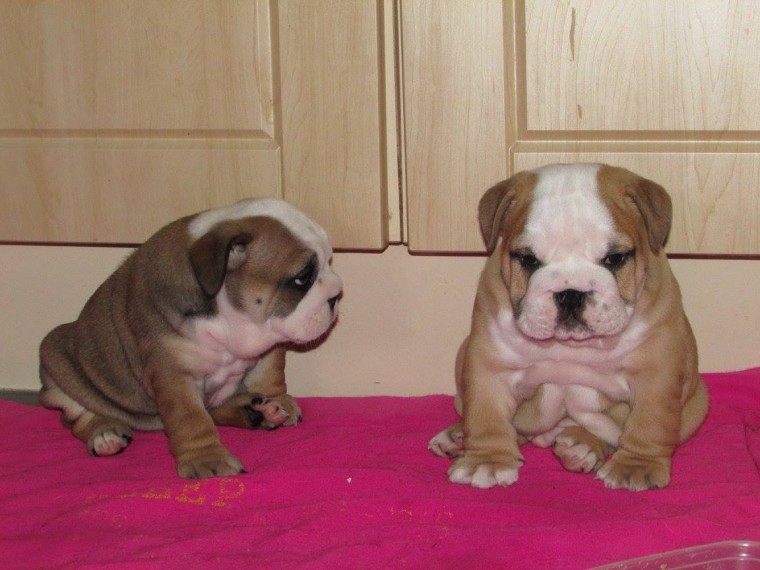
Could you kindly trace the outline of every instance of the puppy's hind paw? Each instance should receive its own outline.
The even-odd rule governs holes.
[[[464,435],[461,423],[457,423],[442,431],[430,440],[427,448],[433,453],[441,457],[458,457],[463,454],[464,440]]]
[[[253,395],[247,411],[249,416],[249,420],[252,427],[258,427],[271,430],[281,426],[289,426],[294,425],[301,421],[302,415],[300,408],[292,397],[288,395],[273,398],[272,399],[257,395]]]
[[[608,455],[615,451],[612,447],[583,428],[577,426],[573,426],[565,429],[556,439],[553,446],[553,452],[559,459],[564,468],[573,472],[588,473],[599,470]]]
[[[235,396],[220,406],[209,410],[209,414],[217,425],[231,426],[247,429],[273,429],[283,425],[288,426],[297,424],[301,420],[302,414],[300,408],[292,397],[287,394],[270,398],[254,393],[244,393]]]
[[[564,442],[557,442],[554,446],[553,450],[564,468],[569,471],[583,473],[589,473],[596,470],[602,465],[603,459],[596,456],[587,444],[579,443],[571,444]]]
[[[91,455],[98,457],[110,456],[115,455],[121,452],[129,446],[132,440],[132,433],[129,427],[119,422],[115,422],[99,426],[92,434],[87,443],[88,450]]]

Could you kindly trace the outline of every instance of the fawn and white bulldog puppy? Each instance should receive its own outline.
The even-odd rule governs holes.
[[[528,441],[543,448],[551,446],[566,470],[597,473],[607,487],[640,490],[666,487],[670,480],[671,459],[677,445],[695,433],[708,411],[707,389],[698,373],[696,343],[682,305],[680,291],[663,250],[671,225],[671,200],[662,187],[625,169],[596,164],[562,164],[521,172],[488,190],[479,203],[479,222],[490,255],[481,276],[474,305],[470,332],[456,358],[457,409],[463,420],[432,438],[430,448],[435,454],[456,457],[449,470],[449,480],[482,488],[515,483],[523,460],[519,445]]]
[[[43,339],[40,350],[41,404],[61,410],[63,423],[97,456],[115,455],[130,444],[133,430],[165,430],[180,476],[194,478],[242,473],[244,467],[221,443],[215,424],[251,428],[270,428],[297,423],[301,409],[286,392],[284,343],[307,343],[324,335],[335,321],[342,282],[331,268],[332,251],[324,230],[304,214],[278,199],[252,199],[179,219],[161,229],[136,250],[92,295],[76,321],[56,327]]]

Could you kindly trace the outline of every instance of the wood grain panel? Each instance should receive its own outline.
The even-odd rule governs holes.
[[[664,131],[676,131],[682,136],[695,137],[690,131],[706,131],[703,137],[726,138],[724,132],[760,131],[760,82],[755,71],[760,68],[760,3],[750,0],[566,0],[518,1],[518,12],[523,12],[526,27],[520,41],[524,42],[525,60],[517,62],[524,82],[524,127],[528,133],[547,131],[574,131],[587,138],[603,137],[594,131],[645,131],[657,138],[673,138]]]
[[[277,196],[280,185],[279,150],[271,141],[180,141],[169,139],[51,139],[12,139],[0,142],[0,170],[3,174],[0,184],[0,241],[108,243],[140,243],[170,220],[201,210],[254,196]]]
[[[137,243],[175,217],[253,196],[281,196],[280,151],[274,137],[274,118],[270,3],[265,0],[221,0],[213,3],[200,0],[19,0],[0,3],[0,183],[0,241]]]
[[[653,152],[639,151],[616,153],[601,151],[595,152],[543,152],[537,153],[517,152],[514,156],[515,172],[555,162],[601,162],[625,167],[662,185],[671,195],[674,205],[674,220],[667,248],[668,253],[695,254],[757,254],[760,250],[760,193],[757,189],[760,178],[760,152]]]
[[[41,130],[154,131],[258,131],[259,136],[272,135],[272,84],[268,2],[241,0],[109,0],[44,0],[38,1],[18,0],[0,2],[0,130]]]
[[[283,161],[283,193],[285,199],[306,211],[330,229],[331,240],[335,246],[357,249],[381,249],[388,244],[388,208],[387,203],[384,106],[385,102],[383,2],[344,0],[321,0],[317,2],[282,0],[277,5]]]
[[[457,0],[436,1],[413,0],[400,3],[401,10],[404,117],[406,141],[406,182],[408,198],[408,217],[409,247],[414,251],[446,251],[479,250],[482,244],[476,220],[477,204],[484,189],[507,175],[507,127],[505,113],[505,53],[502,2],[495,0],[472,2]]]

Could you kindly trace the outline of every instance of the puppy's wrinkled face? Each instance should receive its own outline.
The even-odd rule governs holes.
[[[302,214],[283,203],[275,202],[276,209],[263,208],[259,201],[253,201],[258,207],[240,208],[244,217],[237,218],[234,213],[207,229],[197,222],[194,227],[204,229],[205,233],[191,247],[190,256],[198,281],[207,293],[212,295],[223,294],[236,312],[247,317],[264,331],[273,333],[284,340],[299,343],[309,342],[323,335],[331,326],[337,315],[338,301],[342,291],[342,282],[331,268],[332,250],[322,229]]]
[[[664,190],[651,188],[643,182],[656,186],[624,170],[593,164],[573,164],[544,167],[522,176],[522,182],[502,192],[502,276],[509,291],[515,321],[522,334],[537,340],[579,341],[618,334],[629,325],[644,278],[647,256],[661,247],[669,229],[670,203]],[[647,225],[657,223],[638,201],[642,192],[648,196],[655,191],[657,199],[667,202],[667,228],[650,243]],[[484,216],[482,200],[481,205],[481,224]]]
[[[233,307],[253,317],[254,322],[266,325],[289,340],[295,342],[308,342],[322,335],[332,323],[337,313],[337,301],[342,287],[341,282],[330,266],[331,251],[326,248],[316,251],[301,241],[278,221],[271,218],[246,218],[236,223],[242,226],[250,226],[249,232],[258,236],[246,245],[234,245],[230,252],[225,288],[229,299]]]

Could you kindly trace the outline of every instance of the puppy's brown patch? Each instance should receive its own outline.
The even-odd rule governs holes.
[[[612,272],[617,280],[621,297],[629,303],[634,302],[636,293],[644,279],[649,258],[659,253],[664,246],[670,230],[672,211],[671,201],[666,191],[659,185],[622,168],[604,165],[599,168],[597,178],[600,197],[607,206],[612,217],[619,236],[610,246],[609,253],[633,251],[634,255],[623,265]]]
[[[190,259],[199,281],[209,295],[215,295],[224,281],[232,306],[239,310],[253,316],[256,322],[263,322],[272,316],[285,317],[293,311],[308,291],[318,272],[316,253],[302,243],[280,221],[267,217],[251,217],[219,223],[191,246]]]
[[[517,313],[521,300],[527,291],[528,281],[532,271],[524,265],[524,259],[533,254],[528,247],[521,245],[519,237],[524,231],[528,217],[538,176],[531,172],[521,172],[510,178],[497,184],[488,190],[481,199],[479,205],[479,221],[488,252],[491,253],[495,248],[499,238],[503,238],[504,242],[513,244],[511,249],[503,247],[501,264],[502,280],[510,285],[509,289],[513,308]]]

